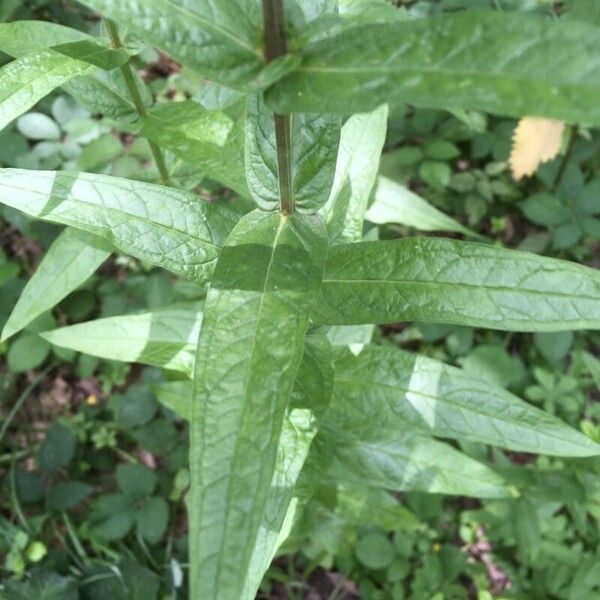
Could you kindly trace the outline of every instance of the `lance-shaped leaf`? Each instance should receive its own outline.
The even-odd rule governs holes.
[[[270,491],[264,514],[256,540],[242,596],[243,600],[254,600],[260,584],[280,545],[290,531],[282,531],[285,521],[293,519],[295,508],[293,500],[295,486],[309,452],[311,443],[317,432],[316,420],[310,410],[294,409],[284,421],[278,447],[277,460]]]
[[[127,53],[109,49],[88,41],[79,41],[49,49],[33,52],[15,60],[0,69],[0,130],[16,118],[28,110],[57,87],[64,84],[77,75],[80,75],[92,69],[91,64],[108,69],[117,67],[128,59]]]
[[[118,0],[83,0],[83,3],[122,24],[145,40],[150,41],[183,64],[193,68],[210,79],[226,84],[242,86],[258,76],[264,64],[262,52],[262,34],[260,6],[256,0],[247,0],[216,2],[209,0],[136,0],[129,2]]]
[[[331,189],[335,173],[336,158],[340,137],[341,122],[339,117],[330,115],[300,114],[291,119],[290,138],[289,177],[294,206],[301,212],[315,212],[325,203]],[[276,138],[273,114],[265,105],[259,94],[253,94],[248,97],[245,148],[246,177],[249,190],[257,205],[265,210],[275,210],[279,205],[280,194]]]
[[[192,163],[205,173],[210,178],[220,182],[243,196],[249,196],[243,166],[244,131],[241,124],[221,111],[208,111],[196,102],[191,101],[176,103],[167,103],[154,109],[143,119],[142,134],[162,148],[167,149],[186,162]]]
[[[437,436],[485,443],[519,451],[564,456],[591,456],[600,454],[600,446],[553,416],[528,404],[507,391],[441,362],[402,351],[393,347],[367,346],[357,357],[344,347],[335,350],[335,382],[333,396],[325,420],[357,438],[375,429],[392,432],[405,430],[420,431]]]
[[[320,418],[329,403],[333,387],[334,379],[333,362],[331,345],[327,337],[321,333],[310,333],[306,336],[302,358],[294,384],[290,399],[290,405],[292,409],[310,409]],[[165,382],[151,385],[160,403],[172,410],[180,417],[186,420],[191,420],[192,392],[192,385],[189,380]],[[110,341],[115,349],[120,345],[127,345],[127,332],[123,327],[121,336],[116,330]],[[125,360],[129,362],[145,362],[132,352]],[[185,337],[180,338],[181,346],[187,345],[187,331],[179,330]],[[151,317],[154,321],[160,317],[160,313],[153,313]],[[120,317],[119,319],[127,319],[130,317]],[[187,360],[181,363],[187,365]],[[187,367],[183,372],[188,373]]]
[[[0,23],[0,51],[14,57],[19,57],[34,51],[48,48],[62,44],[84,40],[92,41],[94,38],[78,30],[58,24],[46,21],[26,20],[20,20],[8,23]]]
[[[446,444],[416,433],[407,431],[391,432],[374,427],[370,432],[364,431],[361,438],[337,429],[324,428],[320,431],[312,447],[310,460],[320,462],[322,475],[327,481],[335,481],[341,484],[380,488],[396,491],[416,491],[487,498],[509,497],[511,493],[502,477],[488,467]]]
[[[0,202],[43,220],[73,226],[108,240],[119,250],[203,284],[211,276],[222,243],[236,221],[235,215],[223,206],[207,203],[193,193],[151,184],[94,174],[0,169]]]
[[[82,285],[101,265],[110,255],[110,251],[102,241],[67,227],[56,239],[47,251],[32,277],[28,281],[2,332],[2,342],[25,327],[38,316],[51,309],[68,295]]]
[[[549,117],[567,121],[600,124],[600,107],[596,101],[600,87],[600,51],[597,28],[578,22],[496,11],[464,11],[435,17],[353,28],[309,45],[302,50],[302,65],[267,91],[266,100],[276,112],[324,112],[347,113],[370,110],[382,102],[404,102],[432,108],[473,109],[515,116],[532,115]]]
[[[120,119],[136,114],[135,106],[130,98],[126,83],[120,70],[104,71],[99,68],[93,68],[85,71],[84,75],[77,76],[63,84],[62,88],[70,94],[85,108],[93,113],[98,113],[114,119]],[[47,21],[34,21],[25,20],[0,24],[0,50],[11,56],[18,58],[32,52],[71,42],[86,40],[92,42],[95,38],[77,30]],[[135,71],[134,76],[141,97],[146,105],[151,104],[152,96]]]
[[[61,328],[41,334],[45,339],[55,345],[106,359],[140,363],[183,372],[191,376],[193,369],[196,345],[202,321],[202,313],[192,307],[174,307],[153,312],[105,318]]]
[[[315,306],[313,321],[323,324],[341,324],[390,323],[416,320],[429,322],[448,323],[503,330],[534,331],[552,331],[600,328],[600,272],[574,263],[481,244],[436,238],[407,238],[400,240],[358,243],[332,247],[329,252],[319,301]]]
[[[375,224],[397,223],[423,231],[451,231],[470,236],[477,237],[474,233],[430,204],[425,200],[405,187],[387,178],[380,176],[377,183],[374,200],[366,213],[365,218]]]
[[[328,236],[331,243],[342,243],[360,241],[363,236],[363,222],[370,195],[377,176],[381,153],[386,138],[388,110],[387,105],[382,105],[370,113],[353,115],[343,124],[333,186],[323,213],[326,217]]]
[[[205,304],[204,320],[197,353],[190,456],[192,487],[190,499],[191,596],[236,600],[240,598],[260,526],[268,501],[283,420],[301,358],[309,314],[320,285],[325,247],[323,227],[316,217],[295,214],[289,217],[257,211],[245,216],[230,235],[219,258]]]

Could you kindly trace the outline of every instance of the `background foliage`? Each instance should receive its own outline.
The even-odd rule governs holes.
[[[44,312],[0,348],[0,598],[140,598],[183,598],[182,583],[187,559],[184,499],[189,483],[186,424],[155,400],[163,383],[178,379],[170,372],[92,357],[52,345],[38,333],[87,320],[198,302],[203,294],[195,285],[118,254],[104,263],[99,272],[50,312]],[[302,522],[293,531],[262,586],[263,598],[358,598],[374,599],[551,598],[574,600],[600,598],[600,459],[560,459],[492,450],[481,444],[461,442],[458,446],[472,458],[489,458],[527,490],[520,498],[478,501],[414,493],[401,494],[399,503],[385,493],[348,488],[337,493],[326,486],[319,490]],[[381,204],[387,190],[400,182],[454,220],[424,209],[419,225],[430,219],[431,235],[447,230],[458,236],[480,236],[503,245],[599,267],[600,191],[599,137],[595,130],[571,127],[561,155],[518,184],[512,180],[507,164],[515,122],[474,111],[444,112],[391,104],[378,190],[368,218],[382,239],[395,239],[412,233],[398,200]],[[519,334],[415,323],[377,328],[374,336],[381,345],[395,345],[457,365],[544,408],[600,442],[598,388],[600,384],[599,333],[580,332]],[[76,169],[149,181],[157,181],[148,142],[134,134],[118,134],[110,120],[91,114],[59,89],[0,134],[0,166],[33,169]],[[0,209],[0,329],[45,250],[60,233],[59,227],[32,221],[13,209]],[[208,103],[215,90],[152,49],[144,47],[135,59],[137,68],[159,102],[197,97]],[[33,18],[62,23],[84,31],[97,31],[100,25],[87,10],[72,2],[0,0],[0,21]],[[435,0],[399,3],[394,9],[415,16],[458,9],[484,7],[507,11],[566,12],[577,19],[578,2],[560,3],[538,0]],[[170,166],[185,186],[220,198],[229,192],[170,157]]]

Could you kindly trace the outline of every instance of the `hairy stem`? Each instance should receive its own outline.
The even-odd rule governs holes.
[[[144,117],[148,114],[138,88],[129,62],[125,63],[120,69],[126,84],[132,101],[140,117]],[[148,140],[151,151],[162,180],[165,184],[169,183],[170,178],[161,149],[154,143]],[[123,44],[116,24],[113,20],[106,19],[106,24],[112,44],[114,48],[122,48]]]
[[[294,212],[294,201],[292,188],[291,165],[291,115],[274,114],[277,154],[280,202],[280,213],[287,215]],[[287,53],[287,45],[285,33],[285,24],[282,0],[263,0],[262,4],[266,46],[265,59],[269,62]]]

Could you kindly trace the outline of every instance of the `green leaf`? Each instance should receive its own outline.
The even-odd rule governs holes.
[[[327,454],[331,460],[323,467],[326,480],[360,486],[380,488],[396,491],[416,491],[487,498],[503,498],[511,495],[503,479],[489,468],[448,445],[416,433],[404,431],[390,432],[375,427],[368,433],[362,432],[361,437],[327,428],[320,431],[313,445],[313,450],[319,461],[324,462]]]
[[[243,196],[249,196],[243,166],[244,131],[241,125],[223,112],[205,110],[199,103],[192,101],[169,103],[156,107],[144,118],[141,133],[159,146],[172,152],[181,159],[194,164],[209,177],[221,182]]]
[[[300,114],[291,119],[290,132],[290,175],[292,195],[295,207],[301,212],[313,213],[324,204],[332,186],[336,167],[336,157],[340,139],[340,118],[332,115]],[[275,125],[273,113],[266,107],[260,95],[254,93],[248,97],[245,145],[245,156],[246,178],[250,192],[259,207],[265,210],[274,210],[278,208],[280,195]]]
[[[163,535],[168,525],[169,513],[168,505],[163,498],[157,497],[152,497],[145,501],[136,513],[135,518],[137,531],[142,538],[152,544],[158,543]]]
[[[235,222],[237,217],[225,207],[204,202],[196,194],[166,187],[95,174],[0,169],[0,202],[43,220],[72,226],[106,239],[119,250],[203,284],[211,275],[222,243]]]
[[[50,49],[36,52],[24,56],[6,65],[0,69],[0,130],[5,128],[9,123],[30,109],[40,100],[56,88],[65,83],[75,76],[84,73],[92,68],[89,64],[81,60],[74,59]]]
[[[366,346],[358,356],[343,348],[337,348],[335,354],[335,382],[333,396],[324,420],[359,439],[362,434],[374,430],[393,432],[414,431],[426,433],[441,437],[485,443],[517,451],[563,456],[592,456],[600,454],[600,446],[551,415],[528,404],[500,387],[487,383],[484,379],[438,361],[408,353],[392,347]]]
[[[504,330],[533,331],[552,331],[570,329],[600,328],[600,272],[569,262],[481,244],[433,238],[407,238],[401,240],[366,242],[332,247],[328,255],[319,302],[315,306],[313,320],[321,324],[340,324],[389,323],[413,321],[456,324]]]
[[[126,497],[132,500],[143,499],[152,494],[157,482],[157,477],[155,473],[146,467],[135,463],[130,463],[126,464],[122,464],[117,467],[116,474],[117,485]]]
[[[378,180],[374,201],[366,213],[365,218],[375,224],[397,223],[423,231],[452,231],[470,236],[477,237],[474,233],[443,213],[407,188],[391,180],[381,176]]]
[[[83,284],[111,254],[89,235],[67,228],[57,237],[44,256],[34,274],[27,283],[2,332],[2,342],[25,327],[38,316],[51,309],[63,299]]]
[[[315,419],[308,410],[294,409],[284,421],[278,446],[276,466],[271,484],[271,489],[253,551],[242,597],[248,600],[254,599],[263,577],[271,563],[282,540],[281,533],[289,514],[294,512],[295,508],[293,497],[296,483],[308,454],[311,443],[317,432]]]
[[[73,457],[75,451],[76,441],[72,433],[63,425],[58,421],[54,421],[48,430],[45,438],[38,451],[38,463],[40,468],[48,474],[54,474],[61,468],[69,464]]]
[[[114,119],[124,118],[137,114],[121,72],[117,70],[107,72],[97,68],[90,68],[85,74],[73,78],[62,86],[69,93],[84,107],[93,113],[98,113]],[[50,48],[60,44],[84,40],[90,41],[95,39],[80,31],[49,22],[23,20],[0,24],[0,50],[13,57],[19,58],[31,52]],[[145,106],[151,104],[152,96],[135,71],[134,78]]]
[[[78,30],[48,21],[26,20],[20,20],[7,23],[0,23],[0,51],[14,57],[20,57],[34,51],[50,48],[58,45],[85,40],[92,41],[94,38]]]
[[[134,524],[135,516],[134,509],[130,502],[130,499],[122,494],[101,495],[93,504],[90,516],[90,522],[93,534],[104,541],[111,541],[120,539],[126,535]]]
[[[124,3],[120,0],[84,0],[83,3],[109,17],[144,39],[159,47],[178,61],[196,70],[207,78],[236,87],[249,83],[259,74],[263,67],[261,14],[258,2],[254,0],[240,0],[236,2],[214,2],[210,0],[168,0],[148,0]]]
[[[389,567],[396,557],[396,553],[390,540],[385,536],[379,533],[371,533],[360,539],[355,548],[356,556],[361,563],[369,569],[383,569]]]
[[[600,107],[597,102],[600,56],[595,27],[573,21],[543,18],[512,12],[468,10],[434,17],[356,27],[310,44],[301,51],[302,65],[267,91],[266,99],[275,112],[325,112],[348,113],[370,110],[382,102],[401,102],[429,108],[472,109],[513,116],[534,115],[590,124],[600,124]]]
[[[183,372],[191,377],[193,369],[196,345],[202,320],[202,313],[190,307],[180,307],[160,310],[153,312],[105,318],[61,328],[41,334],[43,338],[55,345],[102,358],[127,362],[135,362]]]
[[[34,369],[42,365],[48,356],[50,349],[47,343],[34,333],[24,333],[15,340],[10,346],[7,355],[7,359],[8,365],[11,371],[18,373]]]
[[[328,201],[323,210],[326,221],[328,234],[331,243],[339,243],[359,241],[363,236],[363,222],[370,195],[376,179],[382,150],[386,138],[388,109],[387,105],[382,105],[370,113],[354,115],[347,120],[342,127],[334,181]]]
[[[325,250],[323,227],[316,217],[295,214],[289,217],[256,211],[244,217],[234,229],[221,253],[206,301],[196,363],[190,458],[192,485],[190,500],[190,526],[191,596],[196,597],[240,598],[263,516],[268,503],[284,416],[301,359],[310,309],[317,296]]]
[[[77,481],[67,481],[56,484],[48,491],[46,500],[49,508],[58,511],[67,511],[83,501],[86,497],[90,495],[93,489],[90,485]]]
[[[42,571],[33,572],[31,579],[25,581],[7,580],[6,585],[0,593],[3,600],[30,600],[34,598],[37,600],[78,600],[79,596],[78,587],[76,580],[70,577],[62,577],[55,573],[50,573]]]

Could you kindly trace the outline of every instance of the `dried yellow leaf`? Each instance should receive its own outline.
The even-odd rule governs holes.
[[[513,135],[512,144],[512,149],[509,162],[513,178],[518,181],[523,177],[532,175],[541,163],[551,160],[557,156],[560,151],[565,127],[564,122],[550,119],[534,117],[524,117],[519,122]]]

